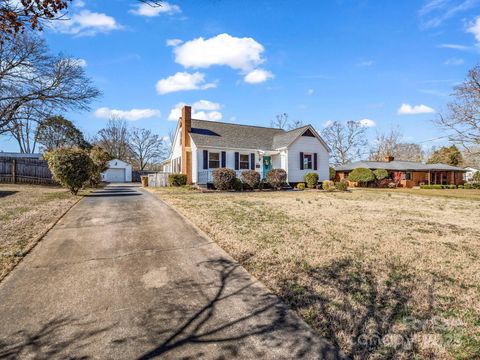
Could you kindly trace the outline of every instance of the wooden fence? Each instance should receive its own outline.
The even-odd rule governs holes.
[[[47,161],[38,159],[22,158],[18,158],[0,157],[0,183],[17,183],[40,184],[56,184],[48,167]]]

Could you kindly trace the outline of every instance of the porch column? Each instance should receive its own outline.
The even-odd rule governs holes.
[[[431,173],[432,172],[428,171],[428,185],[431,185]]]

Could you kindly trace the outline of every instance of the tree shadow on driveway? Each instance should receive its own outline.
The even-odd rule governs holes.
[[[336,359],[340,356],[329,344],[313,335],[305,324],[289,311],[287,307],[260,285],[252,281],[251,276],[237,264],[225,259],[217,259],[197,265],[216,273],[216,280],[209,283],[198,283],[190,280],[177,283],[169,291],[178,292],[179,301],[166,303],[164,309],[151,309],[142,320],[141,324],[148,336],[145,340],[153,345],[152,349],[143,354],[139,359],[149,359],[168,356],[174,358],[190,359],[199,358],[220,359],[243,358],[275,358],[279,359],[308,358]],[[180,300],[185,297],[197,300],[193,304]]]

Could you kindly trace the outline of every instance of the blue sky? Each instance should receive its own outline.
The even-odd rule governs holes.
[[[160,9],[142,7],[134,0],[97,1],[93,0],[76,0],[69,12],[69,20],[57,24],[43,34],[52,51],[81,59],[86,71],[103,93],[102,97],[93,104],[91,112],[64,114],[90,137],[104,126],[112,113],[127,120],[131,126],[149,128],[165,136],[177,123],[171,119],[177,117],[179,103],[195,104],[196,116],[214,120],[268,126],[276,114],[287,112],[290,118],[313,124],[319,131],[329,121],[363,120],[372,139],[376,132],[398,127],[407,141],[422,142],[423,146],[442,145],[442,140],[425,142],[443,135],[431,122],[436,112],[444,109],[453,86],[464,79],[468,70],[478,62],[480,51],[480,0],[364,1],[208,0],[172,0]],[[17,151],[17,145],[6,136],[0,139],[0,150]]]

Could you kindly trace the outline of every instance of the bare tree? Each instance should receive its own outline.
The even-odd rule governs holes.
[[[60,56],[53,56],[49,54],[44,40],[29,34],[19,34],[11,41],[0,43],[0,134],[14,131],[19,122],[26,120],[45,119],[53,112],[64,112],[72,110],[88,110],[91,102],[100,95],[99,91],[95,88],[76,59]]]
[[[353,121],[349,121],[346,123],[342,123],[338,121],[334,121],[324,128],[322,132],[322,136],[325,140],[332,150],[331,156],[335,165],[345,164],[359,158],[362,154],[367,143],[366,136],[366,128],[361,126],[360,122]]]
[[[469,71],[467,78],[463,83],[454,88],[454,100],[447,105],[447,112],[444,114],[439,114],[435,121],[437,125],[447,131],[450,141],[474,152],[480,156],[480,64],[477,64],[474,68]]]
[[[376,144],[371,148],[370,153],[369,159],[373,161],[382,161],[388,156],[395,156],[395,150],[398,146],[402,137],[401,132],[397,129],[391,129],[389,133],[377,133],[374,143]]]
[[[168,137],[171,145],[174,143],[175,139],[176,129],[169,129],[168,133]]]
[[[400,143],[394,148],[393,155],[396,160],[415,161],[419,162],[425,160],[425,153],[422,149],[420,145],[415,143]]]
[[[125,161],[129,161],[131,157],[131,151],[129,143],[129,132],[126,122],[114,117],[111,117],[105,128],[101,129],[94,140],[95,145],[99,146],[109,153],[113,157]]]
[[[288,121],[288,114],[286,113],[283,113],[276,115],[275,120],[272,120],[271,123],[271,127],[275,128],[284,129],[286,128]]]
[[[151,130],[135,128],[130,132],[130,148],[132,153],[132,157],[139,170],[144,170],[147,165],[157,162],[165,156],[165,144],[161,136],[154,134]]]
[[[294,120],[290,122],[289,121],[288,127],[287,125],[288,130],[293,130],[304,126],[304,123],[300,120],[296,119],[298,120]]]
[[[22,32],[27,28],[34,30],[42,31],[46,23],[63,18],[67,15],[67,10],[72,0],[0,0],[0,32],[4,35],[15,35]],[[159,7],[163,6],[163,1],[159,0],[138,0],[139,2],[147,4],[152,7]],[[0,41],[2,41],[1,36]]]

